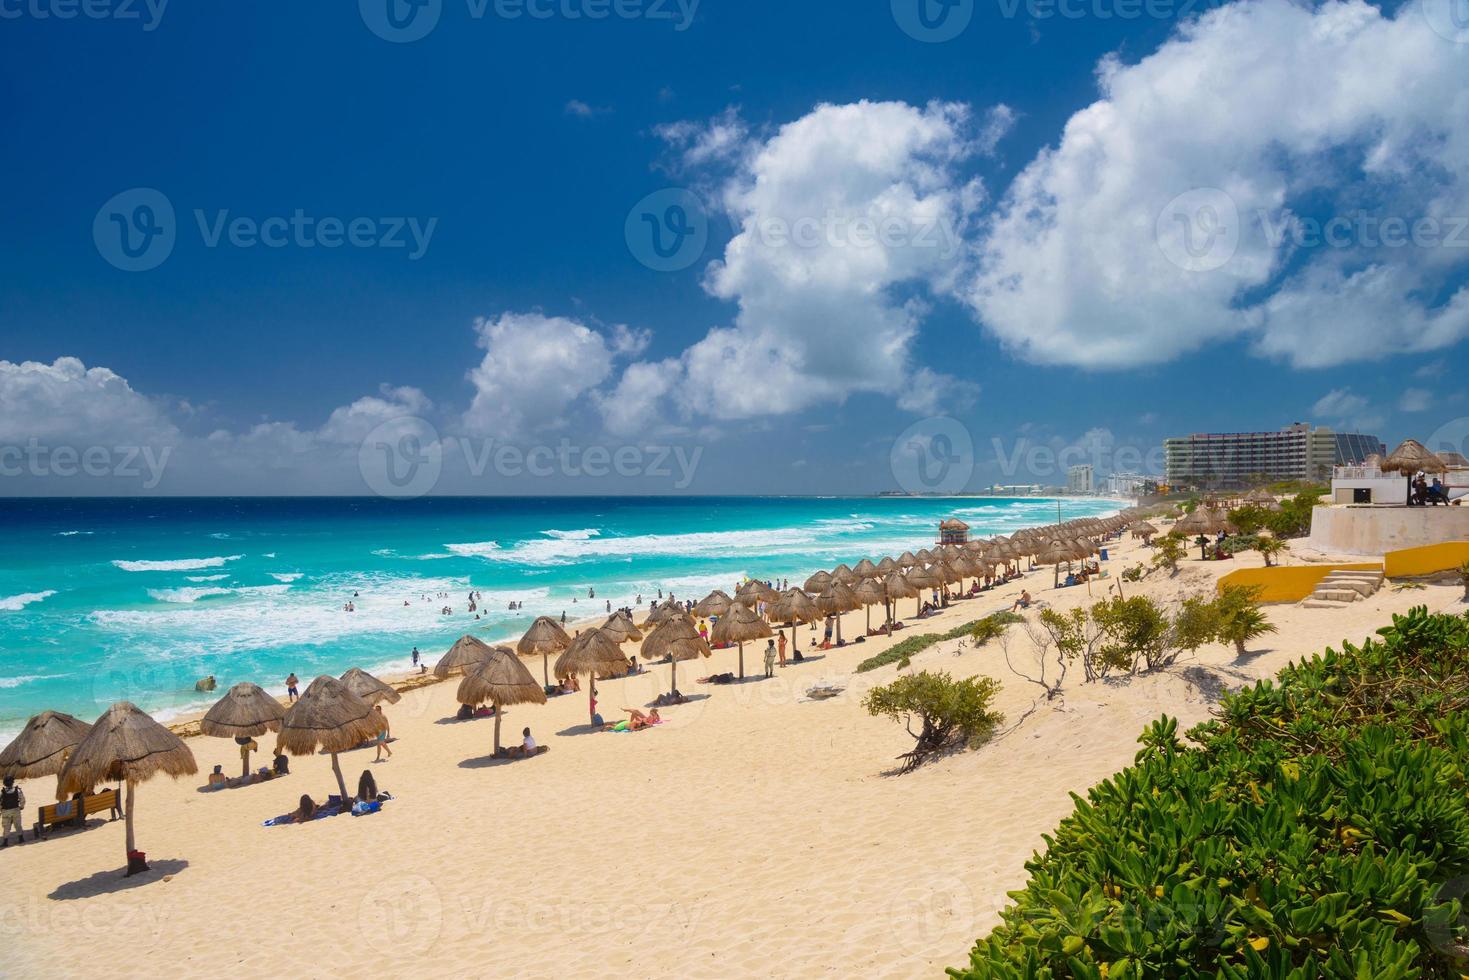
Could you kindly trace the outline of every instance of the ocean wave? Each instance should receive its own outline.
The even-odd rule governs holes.
[[[196,576],[190,576],[186,577],[188,581],[197,583],[221,581],[229,579],[231,576],[228,574],[216,574],[218,575]]]
[[[601,535],[600,529],[590,528],[592,529],[568,530],[544,530],[540,533],[558,540],[588,540]]]
[[[78,536],[92,536],[96,532],[90,531],[70,530],[70,531],[57,532],[57,536],[67,537]]]
[[[66,675],[21,675],[13,677],[0,677],[0,689],[13,689],[38,681],[46,680],[56,676],[68,676]]]
[[[6,598],[0,599],[0,611],[19,611],[32,604],[37,603],[57,594],[55,590],[48,590],[43,592],[22,594]]]
[[[282,583],[291,583],[299,580],[303,577],[303,573],[270,573],[271,577]]]
[[[500,550],[499,545],[495,542],[483,542],[445,545],[449,552],[459,556],[476,557],[489,557]]]
[[[817,536],[810,528],[790,527],[774,529],[718,532],[696,532],[666,535],[654,534],[594,538],[585,540],[542,539],[523,541],[506,550],[490,543],[483,545],[448,545],[450,551],[500,562],[533,565],[562,565],[588,558],[627,559],[656,555],[686,557],[729,556],[741,553],[766,554],[796,551],[819,542]]]
[[[219,568],[230,562],[240,560],[244,555],[233,555],[233,556],[156,561],[138,560],[134,561],[114,560],[112,564],[122,570],[132,572],[163,571],[187,571]]]
[[[191,604],[203,599],[226,596],[279,595],[290,589],[289,585],[269,585],[232,588],[210,587],[163,589],[150,589],[147,594],[152,598],[161,602]]]

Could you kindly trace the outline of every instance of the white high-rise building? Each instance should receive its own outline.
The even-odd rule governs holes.
[[[1068,471],[1068,491],[1072,493],[1092,493],[1094,489],[1094,478],[1093,467],[1090,463],[1071,466]]]

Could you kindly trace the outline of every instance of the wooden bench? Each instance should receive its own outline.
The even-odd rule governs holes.
[[[121,798],[116,788],[85,796],[81,801],[75,799],[39,807],[38,817],[33,829],[33,839],[40,839],[48,826],[68,825],[75,828],[82,828],[88,815],[110,810],[110,821],[122,816]]]

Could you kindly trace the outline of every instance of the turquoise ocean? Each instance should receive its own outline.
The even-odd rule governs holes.
[[[944,517],[958,516],[983,537],[1062,519],[1110,514],[1122,504],[1097,499],[864,497],[860,498],[561,497],[553,498],[427,498],[411,502],[371,498],[226,499],[0,499],[0,741],[18,731],[28,716],[51,707],[91,721],[113,700],[130,699],[162,720],[199,709],[212,700],[194,692],[194,681],[212,673],[222,689],[244,679],[283,693],[283,678],[294,670],[303,680],[355,666],[404,673],[415,645],[432,661],[465,632],[492,642],[514,640],[540,614],[582,619],[659,595],[700,598],[715,587],[730,590],[745,577],[802,580],[815,569],[931,546]],[[466,610],[471,589],[484,596],[479,621]]]

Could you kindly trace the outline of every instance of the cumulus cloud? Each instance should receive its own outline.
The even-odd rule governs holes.
[[[702,166],[716,162],[737,162],[748,150],[749,129],[740,116],[738,107],[733,106],[708,121],[684,120],[655,127],[654,133],[666,143],[677,156],[679,165],[677,169]]]
[[[1337,418],[1355,414],[1364,410],[1369,404],[1364,397],[1354,394],[1347,388],[1334,389],[1323,396],[1315,403],[1312,410],[1314,415],[1319,418]]]
[[[123,377],[104,367],[87,368],[77,357],[60,357],[53,363],[0,361],[0,443],[22,443],[32,438],[51,443],[83,441],[133,445],[154,444],[174,441],[179,433],[162,405],[136,392]]]
[[[465,430],[473,435],[509,437],[565,424],[565,413],[575,400],[599,387],[611,372],[615,346],[630,350],[639,346],[637,336],[626,330],[615,331],[612,343],[601,333],[576,320],[533,313],[505,313],[494,319],[482,318],[475,323],[479,345],[486,352],[480,364],[468,374],[476,393],[462,420]]]
[[[1466,253],[1447,246],[1456,215],[1469,214],[1469,65],[1458,48],[1431,31],[1415,5],[1402,5],[1394,18],[1358,0],[1303,5],[1281,0],[1251,0],[1222,7],[1182,26],[1176,37],[1134,65],[1109,57],[1097,70],[1102,99],[1071,116],[1057,144],[1041,152],[1014,180],[975,251],[975,273],[961,291],[985,326],[1017,354],[1035,362],[1111,369],[1163,362],[1213,342],[1245,336],[1259,353],[1300,366],[1321,367],[1398,352],[1441,349],[1469,335],[1469,289],[1451,290]],[[1351,220],[1365,211],[1369,219],[1434,220],[1440,239],[1397,248],[1384,243],[1381,229]],[[1347,218],[1347,247],[1326,247],[1310,233],[1322,214]]]
[[[1406,413],[1414,413],[1426,411],[1432,406],[1433,396],[1430,391],[1419,388],[1409,388],[1404,390],[1400,397],[1398,405],[1399,410]]]

